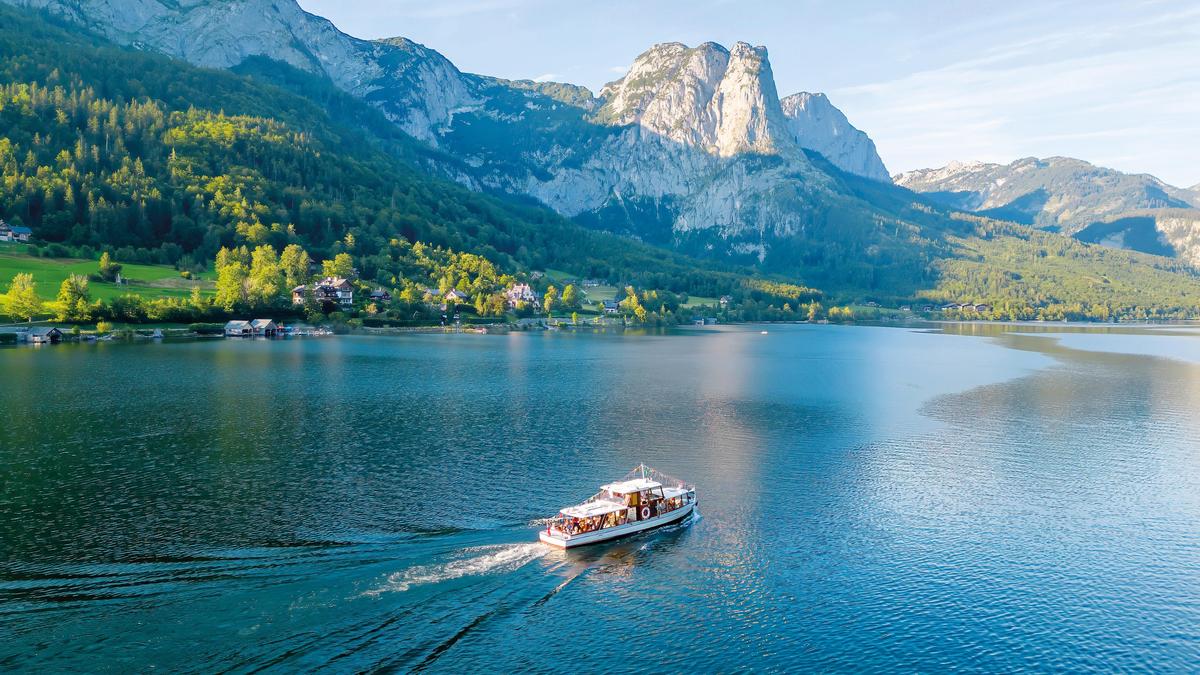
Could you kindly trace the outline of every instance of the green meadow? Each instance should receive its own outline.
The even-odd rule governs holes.
[[[92,299],[108,300],[127,294],[136,294],[148,300],[163,297],[188,297],[192,287],[198,283],[206,294],[212,293],[214,283],[203,274],[200,279],[183,279],[178,271],[171,266],[130,264],[122,263],[121,275],[129,283],[119,284],[91,280],[89,286]],[[98,272],[98,261],[66,258],[43,258],[26,255],[24,246],[0,246],[0,293],[6,291],[14,276],[23,273],[32,274],[40,296],[47,300],[55,299],[62,281],[72,274],[90,275]]]

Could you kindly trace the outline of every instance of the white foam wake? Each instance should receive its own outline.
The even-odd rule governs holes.
[[[469,556],[444,563],[416,566],[388,575],[386,582],[381,587],[367,591],[365,595],[377,596],[386,592],[406,591],[416,585],[433,584],[464,577],[514,571],[550,552],[550,548],[539,543],[494,545],[468,548],[458,552]]]

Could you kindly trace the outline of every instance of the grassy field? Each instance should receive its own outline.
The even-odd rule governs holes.
[[[703,306],[709,306],[716,307],[718,303],[718,299],[713,297],[693,296],[689,296],[688,300],[689,301],[682,306],[689,308]]]
[[[617,288],[613,286],[597,286],[588,288],[581,288],[581,290],[586,296],[587,301],[592,302],[597,302],[607,300],[611,300],[615,298],[617,293]]]
[[[45,300],[53,300],[56,296],[61,282],[71,274],[95,274],[98,270],[98,262],[93,260],[45,258],[32,257],[26,254],[23,246],[0,246],[0,292],[6,291],[13,277],[20,273],[31,273],[37,285],[37,291]],[[108,300],[129,293],[137,294],[146,299],[169,296],[187,297],[196,281],[183,279],[177,270],[169,266],[128,264],[122,263],[122,277],[127,279],[128,283],[121,285],[106,282],[90,281],[91,298]],[[212,292],[214,284],[210,279],[200,279],[201,288],[206,294]]]

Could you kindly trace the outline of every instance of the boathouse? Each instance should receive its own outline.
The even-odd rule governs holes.
[[[249,321],[241,320],[231,320],[225,324],[224,333],[225,337],[248,337],[253,335],[253,329]]]
[[[251,334],[258,337],[275,337],[283,334],[283,327],[272,320],[268,319],[257,319],[250,322]]]
[[[30,329],[28,336],[28,342],[35,344],[48,344],[57,343],[62,340],[63,334],[60,329],[53,327],[38,327]]]

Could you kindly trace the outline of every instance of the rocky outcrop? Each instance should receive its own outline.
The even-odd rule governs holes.
[[[891,182],[891,178],[877,151],[874,143],[867,134],[854,127],[840,110],[834,106],[824,94],[801,92],[784,98],[780,103],[791,135],[800,146],[820,153],[832,164],[843,171],[882,182]]]
[[[529,89],[516,99],[511,91],[492,89],[481,92],[487,103],[455,117],[455,127],[448,131],[442,145],[478,167],[480,185],[487,188],[530,195],[561,213],[662,244],[699,237],[761,258],[767,254],[773,238],[801,230],[826,180],[790,137],[778,100],[765,48],[740,43],[728,50],[711,42],[692,48],[672,42],[656,46],[637,58],[626,76],[606,86],[593,103],[572,95],[548,100]],[[480,136],[456,133],[459,128],[479,129],[487,126],[513,129],[486,143],[469,143]],[[521,139],[519,144],[505,145],[509,136]],[[750,248],[738,240],[749,238],[755,243]]]
[[[730,51],[710,41],[692,49],[676,42],[657,45],[637,58],[626,76],[606,86],[600,95],[604,103],[597,117],[599,122],[616,125],[636,125],[649,132],[674,142],[725,157],[746,153],[774,154],[791,145],[786,129],[765,48],[738,42]]]

